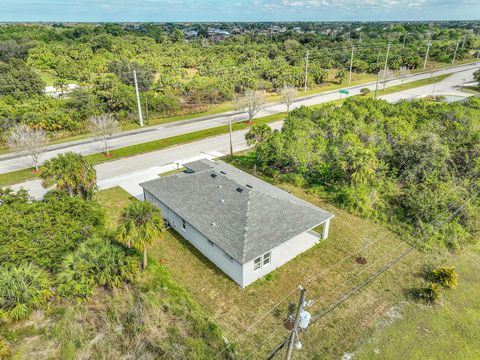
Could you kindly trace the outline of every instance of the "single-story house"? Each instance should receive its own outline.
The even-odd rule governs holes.
[[[334,215],[260,179],[221,161],[200,160],[185,164],[186,171],[142,183],[145,199],[159,207],[166,221],[188,241],[240,286],[245,287],[328,237],[330,221]],[[311,229],[323,224],[322,233],[318,234]]]

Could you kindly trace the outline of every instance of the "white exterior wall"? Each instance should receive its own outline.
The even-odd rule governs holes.
[[[243,265],[243,287],[245,287],[296,257],[297,256],[327,238],[317,234],[313,234],[307,231],[294,237],[271,250],[271,263],[255,271],[254,268],[254,259],[248,262]],[[330,222],[330,218],[323,223],[325,228],[327,229],[326,235],[328,236],[328,227]],[[325,236],[325,230],[323,234]]]
[[[182,229],[182,218],[172,210],[147,191],[144,189],[145,199],[149,201],[161,209],[163,218],[167,220],[173,228],[219,268],[228,276],[243,288],[269,273],[320,242],[328,237],[328,233],[330,218],[323,223],[323,231],[321,235],[311,233],[308,231],[298,235],[276,247],[271,250],[271,263],[255,271],[254,268],[254,259],[242,265],[235,260],[231,260],[225,252],[214,243],[213,247],[206,237],[186,221],[186,229]]]
[[[219,268],[227,275],[242,287],[244,287],[243,282],[243,275],[242,264],[233,259],[232,261],[221,248],[215,245],[211,245],[206,237],[187,222],[185,231],[182,227],[182,218],[146,190],[144,189],[145,199],[161,209],[163,218],[167,220],[173,228]]]

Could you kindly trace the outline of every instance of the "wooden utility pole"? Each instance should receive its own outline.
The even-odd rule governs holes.
[[[387,47],[386,57],[385,59],[384,70],[383,77],[383,81],[385,81],[386,77],[386,73],[388,65],[388,61],[389,53],[391,45],[390,42]]]
[[[458,40],[454,53],[452,61],[452,65],[454,64],[456,57],[458,49],[460,44],[460,40]]]
[[[296,313],[295,317],[294,326],[290,334],[288,341],[288,347],[287,351],[286,360],[291,360],[293,349],[295,337],[296,336],[299,323],[300,319],[300,315],[303,309],[305,298],[306,289],[304,287],[300,286],[300,291],[301,291]]]
[[[146,122],[148,126],[149,120],[148,105],[148,96],[145,96],[145,108]]]
[[[230,156],[233,157],[233,151],[232,134],[232,120],[230,116],[229,119],[229,133],[230,149]]]
[[[462,49],[464,49],[467,36],[466,33],[463,38],[462,45]]]
[[[375,101],[377,99],[378,89],[379,81],[379,77],[380,71],[377,73],[376,84],[374,96]]]
[[[429,52],[429,50],[431,45],[431,41],[428,41],[427,44],[427,48],[425,57],[423,66],[423,70],[427,69],[426,68]]]
[[[356,46],[352,45],[351,56],[350,63],[349,76],[349,80],[348,84],[350,85],[351,84],[352,74],[353,63],[354,51],[355,47]]]
[[[136,70],[133,71],[134,77],[134,81],[136,94],[138,109],[140,126],[143,127],[143,122],[142,109],[141,105],[139,92],[138,85]]]
[[[307,90],[308,72],[308,66],[309,56],[309,52],[307,49],[305,60],[305,73],[304,88],[304,92],[308,91]]]

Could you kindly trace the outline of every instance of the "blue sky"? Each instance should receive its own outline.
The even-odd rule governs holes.
[[[283,21],[374,20],[395,20],[480,19],[480,0],[57,0],[0,0],[0,21],[151,21],[155,22],[176,21]]]

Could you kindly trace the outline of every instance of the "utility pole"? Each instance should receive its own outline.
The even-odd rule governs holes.
[[[229,119],[229,133],[230,149],[230,156],[233,157],[233,151],[232,134],[232,120],[230,116]]]
[[[348,85],[349,84],[350,86],[352,77],[353,59],[355,46],[353,44],[352,46],[351,57],[350,62],[349,79]]]
[[[462,49],[464,49],[467,36],[466,33],[463,38],[462,47]]]
[[[377,72],[376,85],[375,90],[374,97],[375,101],[377,98],[378,90],[379,80],[379,76],[380,72],[381,71]]]
[[[427,48],[425,57],[424,61],[423,70],[427,69],[426,68],[429,52],[430,47],[431,45],[431,41],[428,41],[427,44]]]
[[[137,77],[136,71],[134,68],[133,72],[134,76],[134,81],[136,94],[138,109],[140,126],[143,127],[142,106],[141,108],[140,96],[139,93]]]
[[[388,65],[388,61],[389,53],[391,45],[390,42],[387,47],[386,57],[385,60],[384,69],[383,78],[384,86],[385,88],[386,78],[387,73],[386,73]]]
[[[308,66],[309,56],[309,52],[307,49],[305,60],[305,73],[304,88],[304,92],[308,91],[307,90],[308,72]]]
[[[287,351],[286,360],[291,360],[293,349],[295,337],[297,333],[299,323],[300,319],[300,315],[303,309],[305,298],[306,289],[304,287],[300,286],[300,297],[295,317],[294,326],[290,334],[288,341],[288,347]]]
[[[148,96],[145,96],[145,109],[146,121],[147,125],[149,124],[149,120],[148,105]]]
[[[404,46],[405,48],[406,40],[408,33],[405,33],[405,34],[403,38],[403,48]]]
[[[460,40],[458,40],[454,53],[452,61],[452,65],[454,64],[457,52],[460,44]]]

